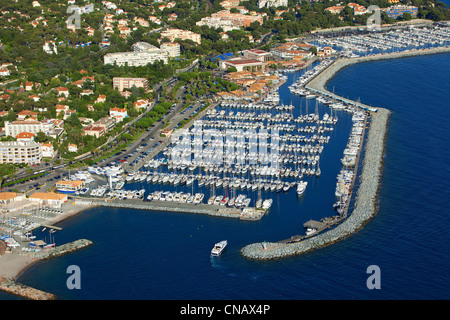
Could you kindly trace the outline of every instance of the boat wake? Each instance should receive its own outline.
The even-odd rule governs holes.
[[[225,265],[219,261],[221,257],[215,257],[211,256],[210,258],[211,266],[215,269],[224,274],[225,274],[230,277],[236,278],[249,279],[255,281],[259,280],[262,276],[262,275],[255,272],[234,272],[230,267]]]

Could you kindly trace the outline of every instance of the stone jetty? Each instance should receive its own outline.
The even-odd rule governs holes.
[[[263,217],[267,210],[253,210],[250,215],[244,215],[242,210],[238,208],[233,208],[217,205],[184,203],[164,201],[153,201],[149,202],[136,199],[129,199],[125,200],[105,200],[107,201],[92,200],[90,203],[91,206],[100,206],[131,209],[156,211],[171,212],[183,213],[200,214],[226,218],[239,219],[249,221],[258,221]]]
[[[33,300],[52,300],[56,299],[56,295],[42,291],[22,284],[18,283],[13,280],[10,280],[2,278],[0,281],[0,290],[18,296]]]
[[[248,245],[241,249],[241,254],[245,257],[253,259],[260,259],[264,260],[280,258],[300,254],[329,245],[333,243],[349,236],[362,227],[376,214],[377,208],[377,199],[379,184],[382,173],[382,164],[387,127],[390,111],[386,109],[378,108],[377,112],[372,114],[372,119],[365,148],[365,156],[363,162],[362,172],[360,178],[360,183],[355,201],[355,208],[351,214],[338,225],[334,228],[314,236],[298,242],[289,243],[275,242],[261,242]]]
[[[79,250],[88,246],[92,245],[93,242],[89,240],[85,239],[80,239],[75,241],[58,246],[52,249],[45,249],[40,252],[35,252],[34,255],[36,259],[43,260],[48,259],[56,257]]]

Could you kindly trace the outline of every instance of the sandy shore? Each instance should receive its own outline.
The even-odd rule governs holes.
[[[14,254],[6,254],[0,257],[0,278],[14,279],[18,277],[23,271],[31,265],[36,262],[33,257],[12,253]]]
[[[29,254],[20,252],[15,252],[13,253],[7,253],[1,256],[0,257],[0,278],[11,279],[15,279],[25,271],[29,267],[33,264],[40,260],[33,257]],[[74,216],[87,209],[92,208],[89,206],[73,204],[72,202],[68,202],[63,204],[61,209],[65,212],[57,216],[46,221],[47,225],[55,225],[60,222],[64,220]]]

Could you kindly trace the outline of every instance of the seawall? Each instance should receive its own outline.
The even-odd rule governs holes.
[[[326,88],[326,84],[334,77],[337,72],[346,67],[357,63],[381,60],[396,59],[400,58],[431,54],[446,53],[450,52],[450,47],[440,47],[442,48],[437,48],[414,50],[410,50],[401,52],[397,52],[386,54],[370,55],[362,57],[356,58],[339,58],[325,70],[309,82],[305,87],[308,89],[318,90],[318,91],[330,93]]]

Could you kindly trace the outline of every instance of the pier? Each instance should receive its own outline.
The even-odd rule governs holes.
[[[144,201],[137,199],[118,200],[114,199],[107,199],[103,200],[95,199],[90,200],[90,206],[99,206],[121,208],[154,211],[197,214],[201,214],[219,217],[238,219],[248,221],[257,221],[261,219],[268,210],[258,209],[246,207],[247,208],[237,208],[218,205],[213,205],[202,203],[197,204],[168,201],[159,201],[155,200],[151,201]],[[86,202],[85,197],[82,201]]]

